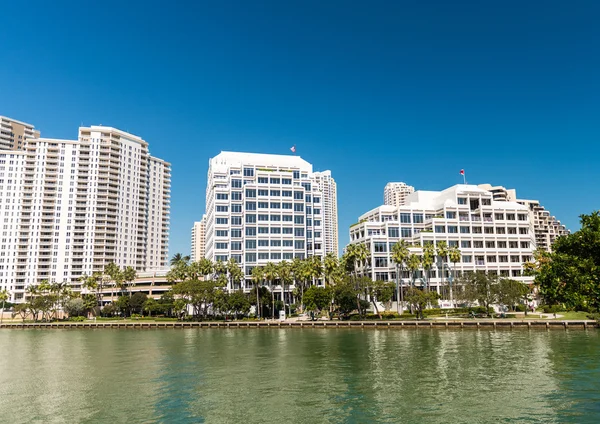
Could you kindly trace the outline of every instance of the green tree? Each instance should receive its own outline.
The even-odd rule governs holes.
[[[251,269],[251,278],[252,282],[256,289],[256,315],[259,320],[261,317],[260,298],[259,293],[259,289],[264,279],[264,271],[262,267],[256,266]]]
[[[326,254],[323,263],[323,273],[325,277],[326,284],[332,285],[334,275],[337,271],[339,266],[339,262],[337,258],[334,253],[330,252]]]
[[[498,284],[497,277],[493,275],[489,275],[482,271],[478,271],[474,272],[468,272],[456,281],[456,288],[461,290],[461,299],[470,303],[477,302],[488,311],[490,305],[498,302]]]
[[[453,289],[452,285],[456,279],[456,263],[460,262],[461,258],[461,252],[457,246],[453,246],[448,253],[450,261],[453,263],[452,272],[452,277],[450,280],[449,288],[450,302],[451,306],[454,307],[453,294]]]
[[[268,262],[264,268],[264,273],[265,277],[268,282],[270,289],[272,297],[272,319],[274,319],[275,307],[274,291],[275,281],[278,277],[278,270],[276,265],[272,262]]]
[[[250,309],[250,302],[247,297],[242,290],[232,292],[229,296],[229,302],[228,302],[230,310],[234,313],[236,320],[238,317],[238,315],[245,315],[249,313]]]
[[[2,323],[3,319],[4,311],[7,300],[10,298],[9,293],[6,289],[4,289],[0,291],[0,324]]]
[[[304,294],[304,301],[306,305],[307,310],[312,311],[318,312],[328,307],[330,302],[331,296],[328,289],[322,287],[314,286],[310,286]]]
[[[334,292],[334,299],[336,308],[339,315],[341,319],[346,318],[356,309],[357,305],[356,300],[358,295],[353,283],[347,280],[338,284],[333,288]]]
[[[227,269],[232,290],[234,290],[236,284],[241,284],[244,278],[243,272],[241,268],[234,258],[230,258],[227,264]]]
[[[22,318],[23,323],[27,317],[30,313],[30,308],[29,310],[30,304],[27,302],[23,303],[21,303],[16,305],[13,309],[13,318],[15,314],[16,315],[18,315]]]
[[[425,279],[425,286],[426,290],[429,290],[431,269],[434,263],[435,255],[435,248],[432,242],[428,242],[423,245],[422,266],[424,271]]]
[[[82,298],[73,298],[66,303],[64,310],[70,317],[84,316],[86,310],[84,302]]]
[[[377,305],[378,301],[384,304],[391,300],[394,292],[394,288],[393,283],[390,283],[382,281],[368,281],[368,293],[376,313],[382,320],[382,316]]]
[[[529,292],[529,287],[525,284],[519,281],[504,278],[499,280],[497,287],[495,288],[497,295],[497,299],[498,303],[511,307],[514,311],[514,306],[524,300]]]
[[[446,241],[441,240],[437,242],[436,249],[437,265],[440,284],[443,285],[445,277],[445,271],[444,267],[447,262],[449,253],[449,249]]]
[[[123,316],[128,316],[130,313],[130,298],[127,296],[121,295],[121,297],[120,295],[115,303],[114,301],[114,305],[117,311]]]
[[[136,292],[136,293],[130,296],[130,299],[129,306],[132,313],[142,313],[144,304],[148,298],[147,295],[141,292]]]
[[[421,259],[418,255],[414,254],[410,254],[407,261],[407,267],[410,273],[412,286],[416,285],[415,284],[416,273],[419,269],[421,266]]]
[[[403,301],[403,284],[401,278],[405,265],[410,254],[406,240],[401,240],[393,245],[391,252],[391,259],[396,265],[397,270],[396,285],[397,305],[398,313],[402,315]]]
[[[290,263],[284,260],[278,264],[278,270],[277,270],[281,284],[282,288],[281,295],[282,301],[284,305],[284,312],[286,303],[285,294],[287,291],[286,287],[290,285],[293,280],[292,267]],[[288,315],[291,315],[291,310],[288,309]]]
[[[183,263],[187,264],[190,260],[190,256],[185,256],[180,253],[176,253],[171,259],[170,261],[170,265],[172,266],[177,265],[181,263]]]
[[[427,305],[434,304],[439,298],[438,292],[433,291],[426,291],[415,287],[411,287],[407,290],[406,299],[411,306],[415,312],[418,318],[424,319],[424,314],[423,312]]]
[[[129,293],[130,298],[132,294],[131,291],[131,286],[137,277],[137,273],[135,269],[133,267],[129,266],[122,271],[122,278]]]
[[[152,313],[155,313],[161,310],[161,306],[158,301],[152,298],[147,298],[145,302],[143,304],[142,308],[145,313],[148,313],[148,316],[152,317]],[[133,300],[133,295],[132,298]]]

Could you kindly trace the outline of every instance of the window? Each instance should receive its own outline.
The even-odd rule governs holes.
[[[283,190],[281,193],[282,193],[282,197],[292,197],[292,191]]]
[[[288,253],[284,252],[282,256],[283,256],[283,260],[292,260],[293,258],[293,253]]]
[[[298,212],[302,212],[304,209],[304,205],[300,203],[295,203],[294,206],[294,211]]]
[[[271,259],[274,260],[281,260],[281,253],[280,253],[275,252],[271,253]]]
[[[465,263],[471,263],[472,261],[472,256],[470,255],[463,255],[462,258],[462,262]]]
[[[270,183],[273,184],[280,184],[280,178],[271,177],[270,179]]]
[[[411,228],[407,228],[403,227],[401,229],[401,237],[410,237],[412,236],[412,232]]]
[[[268,184],[268,178],[266,177],[258,177],[258,183],[261,184]]]
[[[487,255],[487,262],[490,263],[496,263],[497,261],[497,260],[496,256],[489,255],[488,257]]]
[[[529,242],[525,241],[522,241],[520,244],[521,248],[524,249],[530,248],[529,247]]]
[[[458,233],[458,227],[456,226],[448,226],[448,233]]]
[[[470,233],[470,227],[461,226],[460,229],[460,233],[467,234],[465,233]]]
[[[471,248],[471,241],[466,240],[462,240],[461,243],[461,248]]]
[[[304,222],[304,217],[302,216],[294,216],[294,223],[297,224],[303,224]]]
[[[375,242],[374,245],[374,251],[377,253],[383,253],[387,252],[387,243],[383,242]]]
[[[271,202],[270,205],[271,208],[274,209],[280,209],[280,205],[282,205],[278,202]]]
[[[256,196],[256,190],[254,189],[246,189],[246,197],[249,198],[255,198]]]
[[[314,208],[313,213],[315,215],[320,215],[321,213],[321,209],[317,208]]]
[[[242,248],[242,243],[240,242],[232,242],[231,245],[231,250],[236,251],[240,251]]]
[[[482,227],[472,227],[472,232],[475,234],[481,234],[482,232]]]
[[[216,236],[219,237],[227,237],[228,235],[228,231],[226,230],[216,230]]]
[[[292,222],[293,218],[292,215],[282,215],[282,221],[287,222]]]
[[[504,214],[502,213],[495,213],[495,219],[498,220],[504,220]]]
[[[510,220],[514,221],[515,219],[515,214],[513,213],[510,213],[506,214],[506,220]]]
[[[474,248],[480,249],[483,248],[483,241],[475,241],[473,242]]]
[[[422,223],[424,222],[423,218],[423,214],[413,214],[413,222],[416,223]]]
[[[314,226],[317,227],[321,226],[321,221],[319,220],[315,220],[314,222]]]
[[[516,228],[514,227],[508,227],[508,234],[517,234]]]
[[[300,172],[298,171],[293,171],[293,179],[300,179]]]
[[[496,233],[499,234],[505,234],[506,232],[504,227],[496,227]]]
[[[291,210],[292,208],[292,203],[282,203],[281,206],[282,204],[282,209],[287,209]]]
[[[242,186],[242,180],[237,179],[233,179],[232,181],[231,179],[231,187],[234,188],[241,188]]]
[[[222,205],[217,205],[216,208],[216,212],[228,212],[228,206]]]
[[[235,216],[231,218],[231,225],[242,225],[242,217],[239,216]]]
[[[304,228],[295,228],[294,233],[295,236],[298,237],[304,237]]]
[[[258,227],[258,233],[261,234],[268,234],[269,232],[269,227]]]
[[[241,213],[242,209],[241,208],[241,204],[233,204],[232,203],[231,208],[232,213]]]
[[[242,234],[240,229],[232,229],[231,232],[231,237],[234,238],[241,238]]]
[[[280,234],[281,232],[281,228],[277,227],[271,227],[270,231],[272,235],[273,234]]]
[[[294,191],[294,199],[297,200],[302,200],[304,196],[302,191]]]
[[[492,227],[485,227],[484,229],[484,233],[487,234],[494,234],[494,228]]]
[[[389,227],[388,229],[388,233],[389,237],[394,238],[400,237],[399,236],[399,229],[396,227]]]
[[[311,195],[307,194],[305,197],[305,201],[308,203],[312,202],[311,201]]]
[[[269,202],[258,202],[258,208],[261,209],[267,209],[269,206]]]
[[[403,223],[410,223],[411,221],[411,215],[408,213],[401,213],[400,216],[400,222]]]
[[[258,191],[258,195],[261,196],[268,196],[269,192],[268,190],[264,189],[259,189]]]
[[[270,220],[273,221],[277,222],[281,221],[281,215],[277,214],[274,214],[270,216]]]
[[[246,211],[252,211],[256,210],[256,202],[246,202]]]
[[[293,234],[293,228],[289,227],[285,227],[281,230],[283,230],[283,234]]]
[[[245,261],[248,262],[256,262],[256,253],[246,253],[245,256]]]
[[[486,241],[485,244],[487,249],[495,248],[495,242],[493,241]]]
[[[448,246],[451,247],[458,247],[458,241],[456,240],[449,240],[448,242]]]
[[[388,264],[387,258],[383,257],[375,257],[375,267],[378,268],[385,268],[389,265]]]
[[[519,228],[519,234],[528,234],[528,228]]]
[[[254,176],[254,169],[252,168],[244,168],[244,174],[242,174],[246,177],[250,177]]]
[[[459,205],[466,205],[467,203],[467,199],[465,198],[460,197],[456,199],[458,200],[457,201]]]
[[[258,240],[258,246],[261,247],[268,247],[269,245],[269,240],[265,239],[260,239],[262,240]]]
[[[292,180],[288,178],[282,178],[282,184],[286,185],[290,185],[292,184]]]
[[[258,255],[258,259],[261,260],[268,260],[269,258],[269,253],[267,252],[259,252]]]
[[[256,240],[247,240],[246,239],[245,244],[246,249],[256,249],[256,244],[257,246]]]
[[[228,218],[218,218],[217,216],[216,220],[216,224],[228,224]]]
[[[446,214],[446,218],[449,219],[456,219],[456,212],[451,211],[447,211]]]
[[[305,248],[305,244],[303,240],[296,240],[295,242],[294,240],[294,245],[295,249],[303,249]]]
[[[269,215],[265,214],[259,214],[258,217],[258,221],[269,221]]]
[[[505,241],[498,241],[497,243],[497,247],[502,249],[507,248],[507,242]]]
[[[518,242],[514,241],[510,241],[509,244],[509,248],[514,249],[518,248]]]
[[[487,206],[491,205],[491,199],[489,199],[483,198],[481,201],[482,205],[486,205]]]
[[[228,194],[226,193],[217,193],[216,195],[216,199],[219,200],[228,200]]]
[[[292,247],[293,245],[293,240],[283,240],[283,247]]]
[[[231,194],[231,199],[234,200],[242,200],[242,193],[239,191],[233,191]]]
[[[226,250],[228,247],[228,243],[218,242],[216,244],[215,242],[216,249],[221,250]]]
[[[254,214],[247,214],[245,218],[245,222],[248,223],[256,223],[256,215]]]
[[[280,190],[270,190],[270,195],[273,196],[280,196]]]
[[[520,257],[517,255],[511,255],[510,258],[510,262],[517,263],[521,262],[520,261]]]
[[[508,261],[508,256],[504,255],[502,255],[498,257],[499,261],[499,262],[503,263],[507,263]]]
[[[281,247],[281,240],[271,240],[270,243],[271,247]]]
[[[521,221],[526,221],[527,219],[527,215],[525,214],[518,214],[518,220]]]

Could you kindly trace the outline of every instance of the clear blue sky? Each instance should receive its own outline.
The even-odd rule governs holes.
[[[0,87],[0,114],[33,123],[48,137],[75,138],[79,125],[106,124],[140,135],[150,143],[151,153],[173,163],[171,252],[189,252],[190,227],[203,213],[208,159],[223,150],[233,150],[288,154],[291,145],[318,170],[331,169],[338,185],[340,245],[348,241],[348,228],[360,214],[382,203],[382,191],[387,181],[405,181],[419,189],[438,190],[460,182],[459,169],[465,168],[470,183],[489,183],[516,188],[520,197],[537,199],[572,229],[578,229],[578,215],[600,208],[600,30],[598,1],[364,1],[202,1],[118,1],[15,1],[2,4]]]

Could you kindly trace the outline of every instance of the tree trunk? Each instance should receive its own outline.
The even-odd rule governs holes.
[[[374,306],[376,313],[381,321],[382,317],[382,316],[379,311],[374,297],[372,297],[371,300]]]
[[[271,282],[271,286],[272,302],[272,317],[273,321],[275,319],[274,310],[274,286],[273,282]]]
[[[259,292],[259,288],[257,283],[256,288],[257,300],[256,309],[256,313],[257,319],[261,320],[260,319],[260,307]]]

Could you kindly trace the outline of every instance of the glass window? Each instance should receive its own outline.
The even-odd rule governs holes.
[[[292,191],[284,190],[282,192],[282,197],[292,197]]]
[[[280,184],[280,178],[272,177],[270,179],[270,183],[273,184]]]
[[[389,227],[388,229],[388,233],[389,237],[394,238],[400,237],[399,236],[399,229],[396,227]]]
[[[232,181],[231,179],[231,187],[236,188],[241,188],[242,186],[242,180],[237,179],[233,179]]]
[[[401,213],[400,216],[400,222],[403,223],[410,223],[411,221],[411,215],[408,213]]]
[[[259,189],[258,191],[258,195],[261,196],[268,196],[269,192],[268,190],[264,189]]]
[[[303,224],[304,222],[304,216],[294,216],[294,223],[297,224]]]
[[[466,205],[467,203],[467,199],[465,198],[459,197],[458,199],[457,197],[458,204],[461,205]]]
[[[246,239],[245,244],[246,249],[256,249],[256,240],[247,240]]]
[[[313,203],[318,204],[316,203],[320,203],[320,198],[318,197],[314,197],[313,199]]]
[[[295,203],[294,206],[294,211],[300,212],[304,210],[304,205],[300,203]]]
[[[460,233],[467,234],[465,233],[470,233],[470,227],[462,226],[460,228]]]
[[[256,223],[256,215],[254,214],[246,214],[245,221],[247,223]]]
[[[255,198],[256,196],[256,190],[254,189],[246,189],[246,197],[249,198]]]
[[[270,190],[270,195],[273,196],[280,196],[280,190]]]
[[[221,250],[226,250],[228,247],[228,243],[221,242],[218,242],[214,245],[216,245],[216,249]]]
[[[413,222],[416,223],[422,223],[424,222],[423,218],[423,214],[413,214]]]
[[[246,252],[245,257],[246,262],[256,262],[256,253],[247,253]]]
[[[269,240],[265,239],[262,239],[258,240],[258,246],[261,247],[268,247],[269,245]]]
[[[216,224],[227,224],[228,222],[228,218],[216,218]]]
[[[295,228],[294,233],[295,236],[298,237],[304,237],[304,228]]]
[[[268,260],[269,258],[269,253],[267,252],[259,252],[258,255],[258,259],[261,260]]]
[[[438,233],[445,233],[445,226],[435,226],[435,232]]]
[[[283,240],[283,246],[286,247],[292,247],[293,245],[293,240]]]
[[[216,195],[216,199],[219,200],[228,200],[228,194],[226,193],[217,193]]]
[[[241,229],[232,229],[231,232],[231,237],[234,238],[241,238],[242,234],[241,231]]]
[[[240,216],[235,216],[231,217],[231,225],[242,225],[242,217]]]
[[[374,245],[374,251],[377,253],[383,253],[387,252],[387,243],[383,242],[375,242]]]
[[[296,179],[300,179],[300,172],[298,171],[293,171],[293,178]]]
[[[280,205],[282,205],[278,202],[271,202],[270,205],[271,208],[274,209],[280,209]]]
[[[452,211],[447,211],[446,214],[446,218],[449,219],[456,219],[456,212]]]
[[[388,267],[388,261],[386,257],[375,257],[375,267],[378,268],[384,268]]]
[[[462,240],[461,243],[461,248],[471,248],[471,241],[466,240]]]
[[[269,232],[269,227],[258,227],[258,233],[261,234],[268,234]]]
[[[465,263],[471,263],[472,261],[472,256],[470,255],[462,255],[462,262]]]
[[[285,227],[283,229],[283,234],[293,234],[293,228]]]
[[[258,221],[268,221],[269,219],[269,215],[265,214],[259,214],[258,217]]]
[[[252,168],[244,168],[244,176],[246,177],[250,177],[254,176],[254,169]]]
[[[233,204],[232,203],[231,208],[232,213],[241,213],[242,210],[241,205],[242,204]]]
[[[258,183],[261,184],[267,184],[268,182],[268,178],[266,177],[258,177]]]
[[[295,239],[294,244],[295,249],[303,249],[305,248],[305,244],[303,240],[296,240]]]
[[[457,233],[458,231],[458,227],[456,226],[448,226],[448,233]]]
[[[280,247],[281,245],[281,240],[271,240],[270,243],[271,247]]]
[[[216,207],[216,211],[219,212],[228,212],[228,206],[222,205],[217,205]]]
[[[282,178],[282,184],[286,185],[290,185],[292,184],[292,180],[288,178]]]
[[[251,211],[256,210],[256,202],[246,202],[246,211]]]
[[[293,221],[292,215],[282,215],[282,221],[287,222],[292,222],[292,219]]]
[[[290,209],[291,211],[292,207],[292,203],[289,203],[285,202],[287,203],[282,203],[282,209]]]
[[[232,242],[231,245],[231,250],[238,251],[240,251],[242,248],[242,243],[240,242]]]
[[[412,229],[410,228],[402,227],[401,230],[401,237],[407,238],[405,237],[411,237],[412,235]]]
[[[231,199],[234,200],[241,200],[242,198],[242,193],[239,191],[233,191],[231,194]]]
[[[272,221],[276,221],[275,222],[281,221],[281,215],[276,214],[272,214],[270,217],[271,222]]]
[[[271,227],[271,234],[280,234],[281,232],[281,228],[277,227]]]
[[[269,202],[258,202],[258,208],[261,209],[268,209],[269,205]]]
[[[294,199],[297,200],[302,200],[304,198],[303,193],[302,191],[294,191]]]
[[[272,252],[271,255],[271,259],[274,260],[281,260],[281,253],[276,252]]]
[[[228,235],[228,231],[226,230],[216,230],[216,236],[219,237],[227,237]]]

